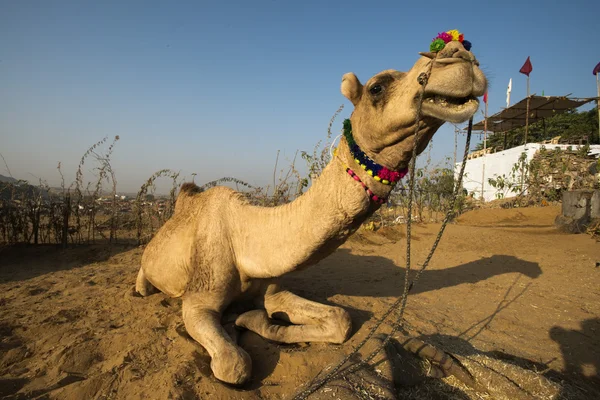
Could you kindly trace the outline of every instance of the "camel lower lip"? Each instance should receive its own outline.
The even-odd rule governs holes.
[[[423,113],[426,115],[450,122],[459,123],[465,121],[473,115],[477,110],[479,103],[477,99],[473,97],[455,98],[438,95],[423,99]]]
[[[439,95],[436,95],[425,98],[423,101],[429,103],[433,103],[440,106],[445,107],[461,108],[462,107],[467,106],[469,102],[476,101],[475,97],[465,97],[459,98],[447,96]]]

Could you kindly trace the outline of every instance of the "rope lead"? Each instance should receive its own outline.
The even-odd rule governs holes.
[[[421,118],[421,111],[424,93],[435,59],[429,63],[428,71],[421,73],[416,80],[421,86],[417,108],[417,116],[415,130],[415,137],[410,165],[408,213],[407,228],[407,243],[406,268],[403,294],[395,301],[375,324],[364,339],[354,348],[352,352],[348,355],[327,373],[324,377],[313,383],[306,389],[294,396],[292,400],[303,400],[315,392],[325,384],[336,378],[342,377],[359,369],[370,362],[389,342],[394,334],[402,327],[401,323],[405,309],[408,295],[428,265],[440,241],[447,224],[453,217],[464,173],[469,149],[473,123],[473,119],[469,119],[464,155],[457,182],[454,189],[451,207],[447,213],[434,243],[424,263],[417,272],[413,281],[409,282],[411,255],[412,202],[414,193],[415,169],[417,154],[417,148]],[[391,332],[387,335],[378,348],[370,354],[366,358],[338,373],[342,366],[358,354],[360,350],[375,333],[381,325],[400,305],[397,319],[393,323]]]

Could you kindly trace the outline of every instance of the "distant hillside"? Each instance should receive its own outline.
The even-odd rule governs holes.
[[[35,186],[23,182],[19,183],[19,180],[13,178],[0,175],[0,200],[9,200],[12,198],[20,200],[36,197],[41,193],[42,198],[47,199],[49,196],[47,191]]]
[[[20,194],[27,192],[29,196],[37,195],[40,190],[39,186],[26,183],[19,184],[19,180],[14,178],[5,176],[0,174],[0,199],[8,200],[11,196],[10,194],[12,185],[18,185],[16,188],[18,193],[21,193],[16,197],[22,197]],[[57,196],[62,196],[63,192],[63,188],[59,187],[49,187],[48,190],[42,190],[42,197],[46,199],[50,196],[54,197]],[[137,192],[117,192],[118,195],[123,195],[130,199],[135,199],[137,196]],[[98,194],[103,197],[108,197],[112,196],[112,191],[101,189]],[[165,198],[169,196],[168,194],[155,194],[156,198]]]
[[[18,180],[11,177],[5,177],[7,176],[0,175],[0,182],[10,183],[14,183],[18,182]]]

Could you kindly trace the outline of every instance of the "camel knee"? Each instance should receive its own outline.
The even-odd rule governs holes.
[[[337,307],[332,307],[330,314],[327,319],[327,324],[330,328],[330,342],[338,344],[344,343],[350,336],[352,331],[352,322],[349,313],[345,310],[341,308]]]

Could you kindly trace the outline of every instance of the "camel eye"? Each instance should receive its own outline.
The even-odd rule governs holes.
[[[370,94],[372,95],[376,95],[380,94],[383,90],[383,88],[381,85],[377,84],[373,86],[369,89]]]

